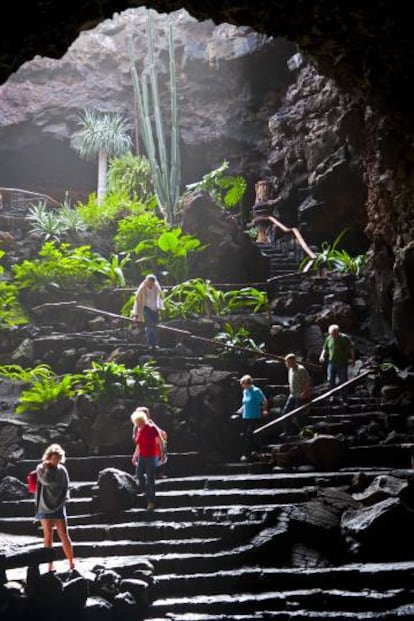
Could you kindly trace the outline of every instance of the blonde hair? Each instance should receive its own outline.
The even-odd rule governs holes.
[[[251,385],[253,384],[253,380],[251,376],[252,375],[245,374],[247,375],[242,376],[240,380],[240,385],[247,384]]]
[[[44,452],[42,457],[42,461],[46,461],[50,459],[51,455],[55,454],[59,456],[60,463],[64,463],[66,460],[66,454],[64,450],[61,446],[60,444],[55,443],[50,445],[49,445]]]
[[[140,422],[147,423],[149,419],[149,412],[148,408],[144,407],[137,407],[131,415],[130,417],[133,424],[136,425]]]

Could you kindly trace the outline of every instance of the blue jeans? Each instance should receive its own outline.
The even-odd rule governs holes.
[[[153,347],[158,344],[157,329],[156,327],[158,322],[158,311],[153,310],[148,307],[144,306],[143,311],[146,337],[147,345]]]
[[[302,427],[304,422],[304,413],[303,411],[283,422],[283,426],[285,433],[293,432],[293,433],[298,431],[298,428]],[[306,403],[298,397],[296,397],[289,393],[289,395],[283,409],[282,414],[283,415],[287,414],[297,408]]]
[[[158,456],[152,457],[142,457],[140,456],[137,463],[136,474],[139,484],[142,490],[146,495],[149,502],[154,503],[155,501],[155,475],[159,458]]]
[[[339,364],[330,360],[327,364],[327,378],[329,385],[331,389],[335,387],[336,383],[337,376],[341,384],[348,380],[348,365]]]
[[[292,411],[301,405],[301,403],[300,399],[295,397],[291,394],[288,397],[283,409],[282,414],[283,415],[284,415]]]

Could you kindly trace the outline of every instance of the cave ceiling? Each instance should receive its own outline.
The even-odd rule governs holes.
[[[396,3],[389,0],[335,2],[331,0],[261,0],[238,2],[212,0],[198,1],[153,0],[147,3],[118,0],[90,0],[67,3],[56,0],[45,0],[30,3],[17,15],[9,15],[0,42],[0,83],[4,82],[21,64],[37,55],[60,58],[82,30],[92,29],[99,22],[125,9],[141,6],[151,7],[162,13],[184,8],[198,19],[212,18],[216,23],[225,22],[250,26],[257,31],[276,36],[282,36],[296,42],[305,55],[317,65],[320,72],[335,79],[339,86],[360,96],[376,109],[411,131],[414,126],[413,104],[414,100],[412,84],[414,61],[409,3]]]

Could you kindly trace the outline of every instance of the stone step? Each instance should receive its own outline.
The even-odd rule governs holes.
[[[70,527],[72,539],[77,542],[92,542],[110,539],[116,541],[128,539],[134,541],[142,539],[146,541],[153,541],[161,538],[168,539],[213,538],[225,540],[236,540],[240,537],[253,536],[259,528],[263,527],[263,521],[259,519],[247,519],[246,515],[243,520],[235,521],[231,519],[215,521],[196,519],[192,521],[181,521],[165,520],[166,514],[160,514],[157,509],[153,514],[146,512],[145,516],[140,516],[140,521],[131,521],[125,522],[126,517],[124,512],[118,515],[117,523],[105,521],[95,523],[94,515],[84,516],[82,522],[86,519],[86,523],[79,523],[80,520],[70,519]],[[0,531],[12,534],[41,534],[40,523],[32,520],[9,520],[2,518],[0,522]]]
[[[131,454],[125,455],[106,455],[79,457],[69,457],[66,462],[71,479],[80,481],[85,480],[97,479],[100,471],[109,467],[116,467],[126,472],[133,473],[133,468],[131,462]],[[202,473],[204,470],[205,462],[198,452],[181,452],[179,453],[169,452],[168,471],[171,475],[183,475],[189,472],[195,472]],[[35,468],[40,461],[37,459],[29,459],[20,461],[17,467],[15,476],[25,481],[28,472]]]
[[[261,505],[265,504],[270,506],[303,502],[309,499],[314,492],[313,488],[303,489],[262,489],[242,490],[236,488],[227,490],[173,490],[157,492],[157,505],[164,508],[182,506],[190,507],[226,505],[231,506],[238,503],[241,494],[244,504],[250,506]],[[1,508],[1,517],[11,517],[19,515],[23,517],[28,517],[34,513],[34,503],[33,499],[14,501],[3,501]],[[67,505],[68,515],[76,515],[90,513],[92,498],[84,497],[80,498],[73,498]]]
[[[237,615],[272,611],[272,615],[277,611],[288,613],[296,609],[302,613],[306,610],[307,614],[318,613],[337,613],[346,614],[350,612],[360,613],[386,612],[402,605],[411,603],[411,592],[400,589],[387,590],[382,592],[374,591],[340,591],[336,589],[329,590],[322,588],[291,591],[273,590],[257,593],[251,593],[244,591],[232,592],[230,596],[226,592],[215,593],[213,598],[210,594],[167,598],[154,600],[151,607],[151,614],[158,616],[168,614],[168,618],[178,618],[174,615],[179,615],[192,613],[197,615],[210,614],[232,615],[237,608]]]
[[[355,621],[394,621],[401,618],[410,619],[414,619],[413,607],[411,603],[389,610],[372,612],[350,611],[315,611],[303,609],[298,611],[289,609],[287,610],[276,610],[250,611],[245,614],[233,613],[226,614],[202,613],[200,614],[192,612],[188,613],[181,612],[177,614],[172,613],[168,613],[168,616],[158,617],[147,616],[146,621],[257,621]]]
[[[273,589],[276,583],[282,591],[319,588],[322,584],[325,589],[334,589],[355,590],[372,589],[376,590],[391,589],[411,588],[414,569],[414,561],[407,562],[387,563],[350,564],[339,567],[319,568],[320,567],[306,568],[244,567],[208,573],[190,573],[156,575],[154,590],[155,597],[181,595],[195,595],[200,593],[200,585],[203,584],[203,590],[211,593],[234,592],[243,586],[248,591]]]

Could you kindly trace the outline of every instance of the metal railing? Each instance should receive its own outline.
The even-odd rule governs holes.
[[[253,434],[259,434],[289,419],[312,406],[313,404],[318,403],[332,396],[337,393],[342,392],[345,388],[358,382],[369,374],[373,373],[373,369],[365,371],[345,382],[309,401],[295,409],[260,427],[254,430]]]

